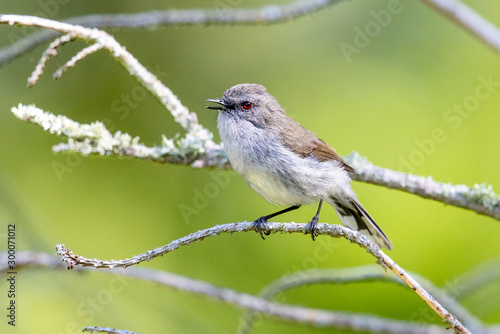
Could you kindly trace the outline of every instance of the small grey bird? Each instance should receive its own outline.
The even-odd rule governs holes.
[[[351,180],[348,174],[355,172],[329,145],[296,121],[286,115],[284,110],[274,97],[267,92],[264,86],[256,84],[239,84],[228,89],[223,95],[222,99],[207,99],[219,105],[206,108],[218,110],[218,127],[225,151],[232,166],[261,197],[274,204],[289,206],[285,209],[262,217],[254,221],[256,231],[263,237],[262,232],[269,235],[266,224],[268,220],[280,214],[297,209],[302,205],[319,202],[317,213],[307,225],[306,233],[310,233],[314,241],[320,210],[324,200],[334,207],[340,219],[344,225],[361,233],[380,246],[392,250],[392,244],[359,202],[350,185]]]

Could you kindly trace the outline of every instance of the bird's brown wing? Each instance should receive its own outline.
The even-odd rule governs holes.
[[[354,169],[345,163],[341,156],[337,154],[335,150],[322,140],[318,138],[314,134],[297,123],[295,123],[292,129],[290,128],[285,131],[281,132],[281,136],[283,144],[295,153],[304,158],[312,156],[321,162],[336,160],[340,165],[343,168],[348,172],[355,173]]]

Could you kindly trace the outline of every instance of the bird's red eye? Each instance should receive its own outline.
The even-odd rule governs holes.
[[[250,102],[246,101],[242,103],[243,108],[248,110],[248,109],[252,108],[253,104]]]

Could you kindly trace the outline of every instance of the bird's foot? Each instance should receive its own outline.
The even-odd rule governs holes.
[[[263,240],[264,239],[265,241],[265,238],[263,234],[268,235],[272,234],[271,233],[267,224],[267,220],[265,216],[264,216],[254,221],[254,228],[257,233],[259,233]]]
[[[319,219],[318,215],[315,215],[312,219],[306,226],[305,234],[306,234],[310,233],[313,241],[315,241],[315,237],[317,236],[317,226],[316,228]]]

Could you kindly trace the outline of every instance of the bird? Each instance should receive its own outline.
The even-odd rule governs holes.
[[[218,110],[218,128],[225,152],[234,170],[262,197],[272,204],[286,206],[283,210],[260,217],[254,221],[255,230],[264,238],[263,234],[270,235],[267,225],[268,220],[281,214],[297,209],[303,205],[309,205],[319,202],[317,212],[306,226],[305,233],[310,233],[313,241],[317,235],[317,225],[322,205],[324,201],[333,206],[340,220],[346,227],[359,232],[381,247],[392,250],[393,246],[391,242],[360,203],[352,189],[350,174],[356,173],[331,146],[289,116],[275,98],[262,85],[245,83],[233,86],[225,91],[222,98],[205,100],[214,104],[205,108]]]

